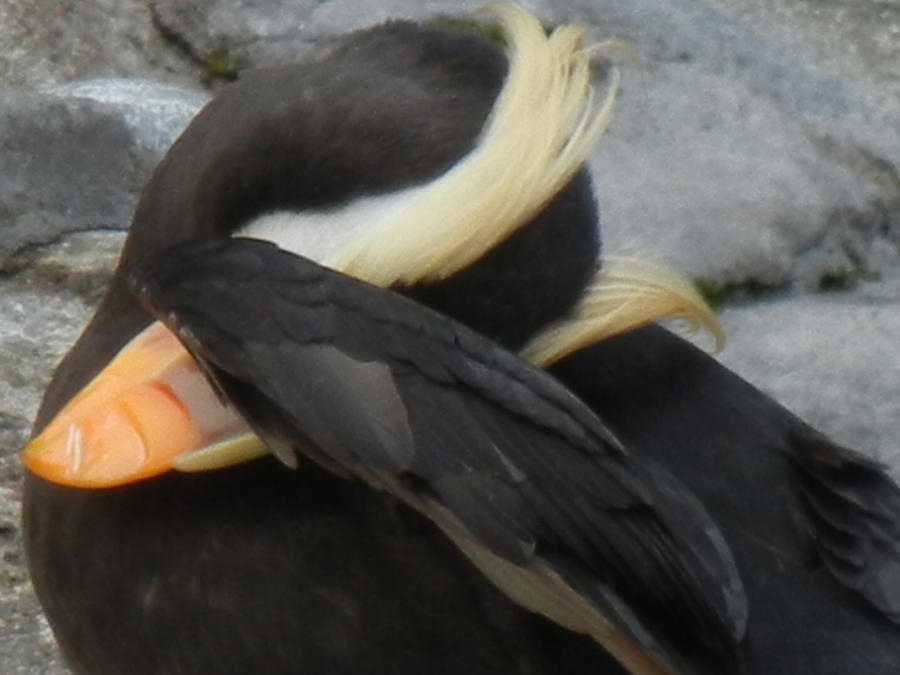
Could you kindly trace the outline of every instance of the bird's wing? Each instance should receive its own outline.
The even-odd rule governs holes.
[[[742,650],[750,663],[775,664],[765,672],[794,672],[800,666],[820,672],[874,672],[878,666],[891,670],[899,654],[895,632],[835,584],[834,580],[859,594],[895,624],[900,624],[900,489],[884,465],[829,440],[695,346],[659,326],[651,326],[589,346],[554,365],[550,370],[592,408],[603,410],[604,419],[628,446],[668,467],[709,507],[736,555],[752,609],[748,640]],[[861,658],[874,665],[868,670],[853,659]]]
[[[808,531],[828,569],[839,582],[859,593],[894,623],[900,624],[900,490],[887,471],[887,467],[851,449],[837,445],[812,428],[795,420],[788,433],[789,444],[787,456],[795,468]]]
[[[401,296],[325,269],[263,241],[236,240],[184,246],[165,253],[132,282],[142,303],[175,331],[216,386],[287,464],[306,456],[329,469],[392,493],[433,520],[506,592],[520,603],[576,630],[590,633],[603,643],[606,632],[624,629],[643,650],[659,648],[646,626],[671,625],[715,648],[730,647],[742,637],[747,609],[742,586],[727,546],[700,502],[661,468],[629,454],[598,417],[554,379],[468,329]],[[655,619],[639,623],[632,610]],[[664,655],[656,662],[677,663]]]

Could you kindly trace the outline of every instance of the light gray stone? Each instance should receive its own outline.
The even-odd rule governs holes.
[[[900,476],[900,301],[900,275],[881,282],[861,284],[854,290],[829,293],[785,295],[762,302],[752,302],[725,309],[721,316],[729,341],[719,357],[725,364],[757,384],[767,393],[838,442],[875,456],[893,466],[895,474]]]
[[[35,86],[51,85],[75,79],[105,76],[136,76],[182,82],[194,81],[202,73],[176,50],[170,49],[167,42],[153,26],[147,4],[141,0],[0,0],[0,81],[6,86]]]
[[[33,93],[11,90],[0,99],[0,269],[16,269],[30,260],[30,247],[55,241],[63,234],[96,230],[126,230],[138,193],[158,160],[207,98],[202,92],[137,80],[91,80],[67,84],[48,92]]]
[[[15,254],[29,245],[51,242],[63,233],[91,229],[127,228],[136,194],[149,169],[134,145],[132,136],[118,114],[93,101],[29,93],[8,92],[0,100],[0,251],[4,257],[3,267],[22,263]]]
[[[16,675],[64,675],[68,671],[61,662],[50,630],[42,616],[28,578],[19,528],[20,516],[22,469],[16,454],[27,438],[43,389],[56,363],[69,347],[89,315],[89,308],[80,297],[66,291],[63,285],[56,291],[25,276],[21,278],[0,280],[0,399],[3,403],[0,413],[0,672]]]
[[[890,64],[894,50],[873,51],[866,31],[840,29],[840,53],[868,49],[869,61],[839,62],[815,37],[819,21],[807,25],[810,3],[790,2],[797,25],[766,21],[758,10],[749,21],[739,1],[643,2],[575,3],[599,36],[612,36],[628,41],[639,55],[624,67],[626,79],[613,124],[594,157],[598,191],[602,197],[610,248],[650,253],[714,285],[752,282],[766,285],[817,284],[822,278],[851,278],[897,264],[900,223],[900,135],[895,121],[900,113],[900,77],[887,65],[874,76],[866,64],[880,57]],[[866,14],[857,4],[848,12],[872,29],[878,21],[889,23],[875,31],[888,42],[900,20],[900,5],[881,6]],[[831,7],[853,4],[834,2]]]
[[[900,22],[900,6],[838,9],[848,3],[815,4],[801,0],[783,4],[778,12],[762,0],[747,7],[734,0],[613,0],[609,2],[525,3],[549,24],[576,19],[588,26],[592,38],[616,37],[628,42],[639,55],[628,66],[614,124],[593,160],[604,208],[610,249],[638,252],[665,260],[714,286],[815,284],[867,275],[897,262],[900,224],[900,180],[895,169],[900,159],[900,134],[894,122],[900,112],[900,80],[895,69],[871,63],[892,63],[892,37]],[[338,0],[322,3],[214,1],[187,4],[168,0],[157,0],[153,7],[158,20],[194,53],[217,54],[229,70],[292,59],[333,35],[396,17],[420,19],[442,14],[466,15],[481,3]],[[835,56],[836,50],[854,55],[845,61]],[[869,30],[878,37],[873,48]],[[821,38],[823,25],[830,39]]]
[[[241,0],[208,0],[204,2],[183,3],[176,0],[155,0],[152,5],[154,19],[192,59],[206,68],[208,74],[229,77],[246,68],[291,62],[306,55],[318,45],[340,34],[396,19],[429,20],[437,16],[468,17],[486,4],[477,0],[429,0],[418,2],[407,0],[330,0],[326,2],[315,0],[265,0],[261,2]],[[541,17],[549,16],[552,2],[545,0],[520,3]]]
[[[524,4],[549,24],[574,20],[585,24],[592,39],[617,38],[630,42],[637,56],[614,56],[626,75],[613,124],[591,161],[604,213],[606,249],[666,260],[711,286],[743,289],[743,300],[727,296],[722,318],[730,339],[720,359],[837,440],[900,466],[897,436],[900,407],[900,279],[895,272],[900,242],[900,86],[900,4],[851,0],[538,0]],[[0,607],[0,672],[16,675],[60,675],[64,673],[27,581],[18,529],[21,470],[14,455],[26,437],[42,391],[58,359],[77,336],[113,266],[137,194],[154,163],[205,97],[196,81],[239,74],[243,68],[294,60],[337,34],[392,18],[426,19],[437,14],[467,14],[482,1],[342,0],[290,2],[286,0],[155,0],[150,9],[136,0],[0,0],[0,78],[8,88],[0,94],[0,285]],[[819,293],[822,278],[845,288],[839,292]],[[749,295],[746,287],[777,287],[775,294]]]
[[[115,111],[121,118],[131,133],[134,144],[150,154],[150,160],[155,164],[202,106],[210,99],[209,94],[198,89],[193,89],[141,79],[111,78],[99,78],[69,82],[51,90],[60,96],[93,100],[106,105],[108,110]]]

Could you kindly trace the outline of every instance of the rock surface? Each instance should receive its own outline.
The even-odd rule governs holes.
[[[697,279],[720,300],[730,340],[721,359],[842,443],[870,451],[900,468],[900,358],[896,347],[900,324],[900,129],[894,121],[900,118],[900,5],[852,0],[549,0],[524,3],[549,23],[574,20],[588,26],[592,38],[616,37],[632,44],[634,55],[615,56],[626,72],[615,121],[592,160],[603,211],[606,250],[635,252],[668,262]],[[25,440],[42,391],[54,365],[78,333],[112,268],[137,195],[155,162],[211,90],[244,69],[298,58],[333,35],[392,17],[427,18],[473,10],[483,2],[336,0],[310,2],[219,0],[189,3],[159,0],[148,6],[132,0],[0,0],[0,232],[0,586],[0,672],[12,675],[65,674],[27,582],[18,527],[21,471],[14,455]]]

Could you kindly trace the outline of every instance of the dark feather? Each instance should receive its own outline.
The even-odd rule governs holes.
[[[838,446],[805,425],[796,425],[790,435],[790,460],[797,470],[798,483],[817,547],[828,568],[841,583],[858,592],[893,622],[900,624],[900,490],[887,474],[885,467],[852,450]]]
[[[741,646],[733,673],[869,675],[896,671],[900,666],[900,632],[883,617],[897,623],[900,604],[900,493],[883,466],[853,450],[839,447],[688,342],[659,327],[652,326],[588,347],[556,364],[551,371],[597,411],[628,446],[655,459],[694,491],[714,516],[733,552],[745,584],[750,610],[747,641]]]
[[[518,608],[492,588],[436,527],[389,496],[332,476],[307,463],[302,471],[287,471],[274,459],[210,474],[172,474],[113,490],[79,490],[53,485],[27,472],[23,492],[23,534],[33,585],[72,671],[108,675],[157,675],[161,673],[385,675],[589,674],[620,672],[593,642]],[[116,275],[90,324],[57,369],[34,424],[37,432],[152,318],[134,302],[125,276],[174,243],[228,236],[249,219],[277,210],[317,211],[430,181],[448,169],[475,146],[504,78],[506,59],[498,46],[477,36],[395,21],[338,38],[305,63],[247,73],[217,94],[169,151],[142,193]],[[545,323],[565,314],[593,274],[599,245],[593,191],[584,169],[536,218],[467,269],[442,282],[405,290],[419,299],[509,345],[520,345]],[[287,423],[257,395],[240,402],[276,426]],[[270,445],[284,462],[296,457],[289,445]],[[544,264],[564,256],[567,265]]]
[[[135,284],[139,299],[181,335],[198,360],[203,361],[264,439],[297,444],[300,450],[380,487],[397,493],[399,486],[415,486],[418,496],[448,507],[485,547],[520,566],[548,551],[548,557],[593,578],[597,588],[578,580],[584,592],[601,604],[607,602],[602,587],[648,611],[651,625],[676,624],[706,644],[727,651],[742,637],[746,611],[741,585],[726,545],[700,504],[664,470],[630,455],[595,415],[552,378],[471,331],[404,298],[335,273],[262,242],[235,240],[178,248],[162,256]],[[372,371],[390,369],[392,386],[379,374],[378,388],[390,392],[388,408],[401,399],[409,428],[399,432],[399,449],[383,447],[384,435],[398,432],[395,424],[378,431],[375,440],[358,437],[373,427],[372,415],[364,409],[372,387]],[[262,410],[278,409],[281,420],[273,426]],[[266,404],[247,407],[245,401],[261,396]],[[409,434],[413,440],[412,458],[404,447]],[[389,417],[401,420],[404,413],[392,409]],[[367,383],[356,389],[361,374]]]

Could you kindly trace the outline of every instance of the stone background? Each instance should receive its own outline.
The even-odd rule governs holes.
[[[612,37],[630,42],[636,54],[622,58],[626,78],[613,125],[593,158],[607,250],[664,260],[696,279],[719,304],[729,338],[722,360],[841,442],[869,451],[900,468],[900,174],[900,1],[891,0],[537,0],[525,4],[549,24],[577,20],[597,39]],[[430,18],[439,14],[464,15],[483,3],[402,0],[41,0],[0,0],[0,672],[10,675],[65,674],[28,583],[19,536],[20,468],[16,458],[52,369],[84,323],[114,263],[138,191],[161,154],[202,102],[225,81],[249,67],[295,59],[330,36],[392,17]]]

